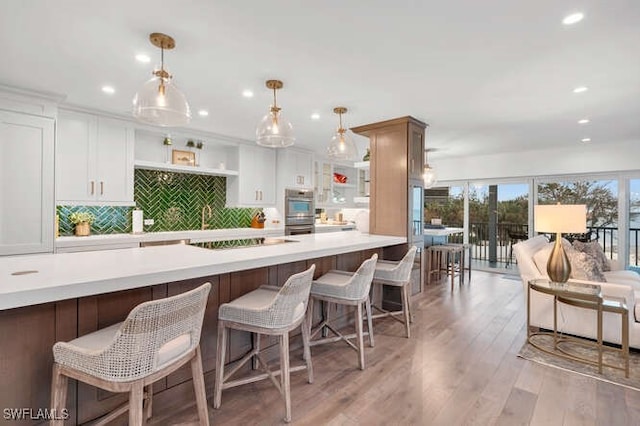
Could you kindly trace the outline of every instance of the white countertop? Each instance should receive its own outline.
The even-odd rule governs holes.
[[[257,238],[271,236],[280,236],[284,235],[284,227],[256,229],[254,228],[238,228],[222,229],[177,231],[161,232],[151,232],[139,234],[116,234],[94,235],[81,237],[73,236],[64,236],[56,238],[55,243],[56,248],[128,243],[136,243],[160,241],[182,240],[187,239],[193,242],[223,241],[227,240],[251,238]]]
[[[428,236],[447,236],[458,233],[463,233],[465,228],[447,227],[443,229],[441,229],[425,228],[423,234],[423,235]]]
[[[122,249],[115,250],[0,257],[0,310],[112,292],[174,281],[220,274],[375,248],[405,243],[407,238],[364,234],[354,231],[290,236],[285,238],[296,242],[268,246],[213,250],[186,245],[177,245]],[[37,274],[11,275],[15,272],[37,270]]]

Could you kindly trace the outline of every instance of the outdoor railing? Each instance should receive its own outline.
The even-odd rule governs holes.
[[[528,234],[528,225],[524,224],[506,223],[501,223],[497,225],[496,236],[496,262],[508,263],[511,252],[511,245],[519,241],[509,237],[509,235]],[[477,223],[470,223],[469,242],[473,245],[472,252],[472,258],[477,260],[490,261],[489,250],[489,225],[486,221]],[[592,238],[596,240],[601,244],[606,255],[611,259],[616,259],[618,254],[618,249],[617,245],[618,237],[618,227],[589,227],[588,230],[592,231]],[[640,228],[631,228],[629,234],[630,257],[629,261],[631,265],[639,266],[639,263]],[[458,243],[462,242],[463,236],[460,234],[450,236],[450,241]],[[450,225],[462,227],[459,223],[458,225]]]

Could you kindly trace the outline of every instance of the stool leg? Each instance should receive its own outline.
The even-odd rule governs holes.
[[[195,355],[191,360],[191,368],[192,372],[194,389],[196,400],[199,420],[199,424],[203,426],[209,426],[209,418],[207,406],[206,394],[200,346],[198,345]]]
[[[260,351],[260,345],[261,337],[259,333],[251,333],[252,339],[252,345],[254,350]],[[252,357],[252,369],[256,371],[259,367],[258,359],[256,353],[256,355]]]
[[[464,276],[466,260],[465,250],[463,248],[460,253],[460,283],[464,285]]]
[[[66,404],[68,382],[68,378],[60,372],[60,368],[58,364],[54,362],[53,369],[51,395],[51,408],[55,411],[56,416],[61,417],[60,415]],[[63,420],[50,420],[50,426],[63,426],[64,422]]]
[[[371,305],[370,298],[367,298],[365,302],[365,303],[367,318],[369,337],[370,348],[375,346],[373,330],[372,311]]]
[[[143,381],[138,381],[133,384],[131,389],[129,393],[129,426],[138,426],[142,425],[143,419]]]
[[[356,330],[357,345],[359,358],[359,366],[361,370],[365,369],[364,351],[363,334],[363,324],[362,307],[362,303],[358,303],[356,309],[356,316],[355,320]]]
[[[149,420],[152,416],[153,404],[153,384],[150,384],[145,387],[144,391],[146,396],[144,400],[145,416],[145,420]]]
[[[410,303],[409,288],[409,282],[402,287],[403,310],[404,312],[405,327],[406,329],[407,338],[410,338],[410,314],[409,307]]]
[[[301,325],[302,338],[303,342],[303,358],[306,362],[306,364],[308,375],[308,383],[313,383],[314,379],[312,363],[311,359],[310,346],[310,328],[307,324],[308,318],[306,315]]]
[[[450,269],[448,268],[450,272],[451,276],[451,291],[455,290],[454,289],[455,270],[455,266],[454,261],[455,263],[455,258],[453,254],[448,252],[446,258],[447,256],[448,266],[450,263]]]
[[[289,364],[289,337],[288,332],[280,335],[280,346],[281,352],[280,356],[281,368],[281,388],[282,388],[285,405],[285,422],[289,423],[291,420],[291,408],[290,387]]]
[[[330,309],[329,302],[325,301],[322,301],[321,304],[322,304],[323,312],[323,320],[327,322],[328,324],[329,320],[329,315]],[[321,334],[323,338],[327,337],[329,333],[329,331],[327,327],[322,327]]]
[[[307,343],[311,342],[311,332],[313,324],[313,320],[314,308],[315,300],[310,297],[308,304],[305,323],[304,323],[307,328]],[[308,351],[303,351],[303,358],[306,362],[308,355],[310,359],[311,354],[310,349],[310,343]],[[305,341],[303,340],[303,345]],[[303,339],[304,339],[304,334],[303,335]]]
[[[214,389],[214,408],[219,408],[221,404],[221,397],[224,373],[225,356],[226,352],[227,338],[228,331],[224,324],[224,322],[219,320],[218,325],[216,367]]]

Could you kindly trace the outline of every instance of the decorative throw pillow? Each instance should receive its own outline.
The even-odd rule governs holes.
[[[574,248],[579,251],[587,254],[595,258],[598,263],[603,271],[611,271],[611,264],[609,260],[603,250],[600,244],[596,242],[582,242],[574,239],[573,246]]]
[[[567,253],[572,269],[570,277],[576,279],[600,282],[606,282],[606,279],[600,266],[596,259],[592,256],[586,253],[580,252],[574,249],[569,249]]]

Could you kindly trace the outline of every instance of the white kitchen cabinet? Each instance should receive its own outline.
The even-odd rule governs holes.
[[[312,175],[313,165],[313,154],[310,152],[288,148],[286,149],[281,149],[277,151],[277,186],[279,190],[284,193],[284,189],[290,188],[301,189],[313,189],[313,183]]]
[[[230,207],[244,207],[248,206],[265,207],[274,207],[276,202],[276,154],[274,149],[265,148],[254,146],[243,145],[238,148],[238,176],[227,178],[227,195],[226,204]]]
[[[56,148],[56,200],[58,205],[134,205],[133,196],[134,130],[132,125],[124,121],[100,117],[89,114],[66,111],[61,111],[58,118]]]
[[[54,196],[53,178],[54,174],[54,119],[0,110],[0,255],[10,255],[49,252],[53,252]]]

